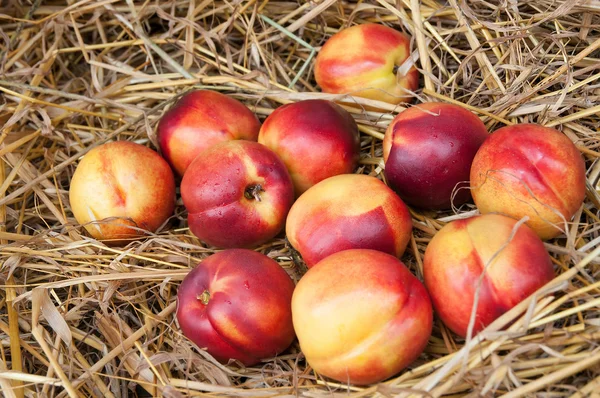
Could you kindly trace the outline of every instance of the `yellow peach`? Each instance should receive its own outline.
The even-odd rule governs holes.
[[[96,239],[109,240],[119,240],[143,236],[145,231],[155,232],[173,213],[175,200],[175,185],[173,173],[165,160],[156,152],[142,145],[126,141],[120,141],[105,144],[93,149],[82,158],[71,180],[69,195],[71,208],[77,221],[85,226],[86,230]]]
[[[342,30],[331,37],[320,50],[315,63],[315,79],[325,93],[350,94],[360,97],[378,100],[394,104],[407,101],[411,99],[410,93],[418,88],[419,76],[417,69],[413,66],[406,71],[401,67],[410,56],[410,37],[392,28],[377,24],[361,24]]]
[[[370,249],[382,251],[400,257],[403,253],[411,236],[412,221],[408,208],[398,196],[380,180],[374,177],[356,174],[345,174],[328,178],[315,185],[298,198],[290,210],[286,223],[286,232],[289,242],[302,256],[307,266],[311,267],[322,259],[336,252],[349,249]]]
[[[501,128],[493,133],[482,145],[475,156],[471,168],[470,176],[473,199],[481,213],[499,213],[517,219],[529,216],[527,224],[543,239],[548,239],[558,236],[564,230],[564,223],[569,221],[582,204],[585,196],[585,165],[580,152],[568,137],[554,129],[534,124],[519,124]]]
[[[430,299],[424,285],[395,257],[378,251],[363,249],[355,249],[335,253],[321,261],[304,275],[297,285],[292,297],[292,316],[294,328],[302,350],[309,364],[319,373],[344,383],[359,384],[376,383],[392,376],[407,366],[419,356],[426,346],[432,330],[432,308]]]

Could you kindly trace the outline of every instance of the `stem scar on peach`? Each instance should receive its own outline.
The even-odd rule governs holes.
[[[208,290],[204,290],[198,297],[198,300],[204,305],[208,305],[208,304],[210,300],[210,293]]]
[[[261,201],[260,192],[264,192],[264,191],[261,184],[252,184],[247,186],[244,192],[244,195],[247,199],[251,200],[255,200],[259,202]]]

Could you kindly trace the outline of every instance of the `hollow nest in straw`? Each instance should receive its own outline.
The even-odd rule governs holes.
[[[598,157],[600,38],[600,0],[483,1],[479,0],[261,1],[178,1],[59,1],[21,0],[2,3],[0,10],[0,115],[1,125],[0,253],[2,264],[0,298],[0,386],[5,397],[128,396],[388,396],[425,395],[590,396],[600,391],[600,288],[597,252],[599,237]],[[585,158],[588,178],[586,201],[563,236],[546,243],[558,275],[546,295],[527,301],[514,312],[510,329],[491,331],[478,340],[464,341],[451,333],[437,320],[427,349],[405,372],[379,385],[361,388],[332,382],[314,373],[295,344],[283,355],[248,368],[233,363],[223,366],[183,337],[174,318],[176,289],[190,268],[215,251],[199,242],[187,229],[185,209],[180,200],[169,223],[155,235],[115,248],[91,239],[73,217],[68,200],[69,181],[82,154],[110,140],[131,140],[156,149],[156,123],[181,93],[195,86],[228,94],[249,106],[262,120],[278,106],[305,99],[318,98],[345,100],[361,130],[361,161],[357,172],[383,178],[382,139],[385,128],[402,108],[348,96],[337,97],[321,93],[314,80],[312,55],[340,28],[374,21],[411,34],[422,86],[413,102],[436,101],[460,104],[479,115],[491,132],[507,123],[532,122],[558,128],[576,144]],[[476,212],[473,204],[445,212],[413,211],[414,236],[402,260],[419,276],[426,243],[447,222]],[[297,279],[301,274],[282,236],[256,249],[272,258]]]

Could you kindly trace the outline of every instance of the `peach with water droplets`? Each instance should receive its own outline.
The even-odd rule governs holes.
[[[294,288],[293,281],[278,263],[263,254],[245,249],[229,249],[212,255],[205,259],[186,275],[178,290],[177,297],[177,318],[183,334],[200,348],[204,349],[219,361],[226,363],[230,360],[237,360],[248,366],[282,353],[291,343],[295,337],[291,314],[291,300]]]
[[[246,247],[254,247],[271,239],[281,231],[290,208],[294,200],[293,184],[285,166],[278,156],[268,148],[256,142],[239,140],[223,142],[212,147],[201,153],[188,168],[181,183],[181,193],[184,204],[188,211],[188,224],[191,232],[203,241],[211,245],[223,248]]]

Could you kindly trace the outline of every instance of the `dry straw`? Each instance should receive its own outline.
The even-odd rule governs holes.
[[[600,260],[600,198],[596,189],[599,177],[600,0],[531,0],[527,1],[433,0],[310,1],[114,0],[25,1],[0,2],[0,158],[0,279],[0,388],[4,397],[26,397],[231,396],[383,397],[426,396],[597,396],[600,389]],[[329,36],[344,27],[366,22],[387,24],[412,35],[413,61],[423,74],[423,88],[415,93],[416,101],[433,100],[458,104],[478,114],[491,130],[513,123],[534,122],[556,127],[572,139],[585,157],[589,175],[587,199],[562,237],[546,243],[558,273],[555,280],[472,339],[460,340],[437,321],[429,346],[409,370],[378,386],[360,388],[327,381],[309,369],[296,345],[284,355],[250,368],[220,364],[181,336],[174,318],[176,288],[190,267],[212,252],[190,234],[181,202],[169,224],[148,239],[115,249],[90,239],[72,217],[68,199],[69,182],[80,156],[108,140],[132,140],[154,147],[156,121],[181,93],[193,87],[210,88],[242,100],[263,119],[279,105],[312,97],[341,100],[355,116],[362,133],[362,157],[359,172],[383,178],[382,137],[388,122],[402,108],[356,97],[321,94],[314,83],[312,58]],[[425,246],[438,229],[450,220],[472,215],[472,204],[450,212],[413,212],[415,230],[404,261],[420,276]],[[297,279],[299,272],[283,239],[277,239],[257,249],[274,258]]]

